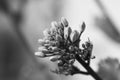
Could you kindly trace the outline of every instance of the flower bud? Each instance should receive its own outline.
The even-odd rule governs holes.
[[[56,23],[55,21],[51,23],[51,29],[50,27],[51,34],[53,34],[57,32],[57,24],[58,26],[57,21]]]
[[[43,31],[44,36],[47,37],[49,36],[51,32],[49,31],[51,30],[47,29]]]
[[[86,45],[84,44],[81,45],[83,46],[81,47],[86,48]]]
[[[61,53],[56,51],[57,52],[53,52],[53,54],[57,55],[61,55]]]
[[[49,50],[45,49],[42,49],[42,52],[45,54],[49,54],[50,53]]]
[[[62,36],[58,35],[56,35],[56,39],[57,41],[62,42],[63,41]]]
[[[57,56],[52,56],[48,59],[51,59],[49,60],[53,62],[58,61],[59,57]]]
[[[58,66],[63,66],[65,64],[60,60],[56,63],[58,63]]]
[[[51,34],[52,35],[54,35],[56,33],[56,29],[52,28],[50,28]]]
[[[69,64],[73,64],[75,61],[75,59],[71,59],[70,61],[69,59]]]
[[[70,59],[74,59],[75,58],[74,54],[70,54]]]
[[[51,44],[44,44],[45,47],[47,47],[51,46]]]
[[[75,50],[73,46],[70,46],[69,49],[69,51],[73,52]]]
[[[68,20],[67,22],[66,18],[62,17],[61,20],[61,21],[65,28],[66,27],[68,26]]]
[[[72,31],[73,30],[69,27],[68,27],[64,29],[64,38],[67,39],[70,35]]]
[[[68,64],[66,63],[63,65],[66,69],[68,66]]]
[[[58,33],[61,35],[65,34],[63,33],[65,32],[61,29],[58,29]]]
[[[45,43],[46,42],[42,39],[38,39],[38,42],[42,47]]]
[[[60,73],[59,70],[55,69],[57,70],[49,70],[52,72],[58,74]]]
[[[38,51],[42,51],[43,49],[47,49],[43,46],[39,46],[41,47],[38,47]]]
[[[61,50],[59,48],[55,47],[51,47],[52,51],[55,52]]]
[[[41,52],[35,52],[35,55],[39,57],[45,57],[45,54]]]
[[[91,56],[91,59],[95,59],[96,57],[95,56]]]
[[[79,36],[79,32],[76,30],[75,30],[71,33],[70,38],[72,42],[74,42],[78,40]]]
[[[86,27],[85,23],[83,22],[82,26],[80,26],[81,30],[80,33],[84,32],[84,31]]]
[[[91,47],[92,49],[93,45],[92,43],[89,39],[88,37],[88,42],[87,40],[85,44],[87,47]]]
[[[71,73],[66,71],[62,73],[65,75],[67,76]]]
[[[45,42],[46,44],[50,43],[50,40],[45,40]]]
[[[64,27],[61,22],[58,22],[58,28],[63,30],[64,28]]]
[[[55,46],[59,47],[60,46],[60,42],[58,41],[56,41],[55,44]]]
[[[51,24],[51,27],[54,28],[58,27],[58,23],[55,21],[54,20]]]
[[[90,47],[91,45],[89,42],[85,42],[86,47]]]

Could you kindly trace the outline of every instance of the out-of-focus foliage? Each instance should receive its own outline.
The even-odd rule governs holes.
[[[102,60],[100,61],[98,65],[99,65],[99,68],[97,73],[100,75],[103,80],[120,80],[120,76],[119,78],[120,74],[120,64],[118,60],[119,59],[108,58],[104,60]]]
[[[100,29],[105,33],[106,36],[107,34],[107,38],[108,37],[112,40],[117,43],[120,43],[120,33],[116,25],[112,19],[110,14],[107,10],[105,6],[104,4],[103,6],[104,2],[103,4],[101,0],[95,0],[98,6],[102,13],[102,17],[96,17],[95,19],[95,23],[99,28]],[[119,59],[108,58],[104,60],[102,60],[99,62],[99,66],[98,73],[101,77],[102,78],[105,80],[120,80],[120,64],[118,60]]]
[[[101,17],[96,17],[95,22],[96,20],[96,26],[97,24],[99,28],[111,39],[115,42],[120,43],[120,33],[117,28],[114,24],[107,16],[102,16],[104,17],[99,18]]]
[[[119,30],[118,30],[116,25],[115,24],[112,20],[111,16],[109,15],[109,11],[108,13],[102,2],[100,1],[102,0],[95,0],[97,4],[101,11],[102,11],[103,15],[102,17],[96,17],[95,20],[96,25],[104,32],[107,36],[115,42],[120,43],[120,34]]]
[[[21,29],[22,28],[25,30],[25,27],[22,27],[23,26],[27,19],[26,20],[26,16],[24,20],[23,16],[24,18],[25,14],[24,16],[24,10],[26,5],[27,5],[25,1],[29,1],[27,0],[0,0],[0,1],[4,1],[3,2],[8,5],[3,5],[8,8],[8,11],[2,10],[1,4],[0,7],[0,80],[53,80],[53,76],[51,76],[47,69],[48,69],[47,65],[41,61],[38,62],[37,60],[32,53],[34,52],[31,50],[31,46],[29,46],[28,41],[28,39],[26,39],[25,35]],[[34,13],[34,11],[32,10],[30,11]],[[30,14],[29,12],[27,15]],[[45,25],[47,22],[46,20]],[[32,0],[34,1],[36,0]],[[42,14],[41,16],[43,16]],[[32,23],[34,23],[33,21]]]

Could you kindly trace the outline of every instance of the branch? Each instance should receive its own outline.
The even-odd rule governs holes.
[[[95,73],[97,72],[94,72],[92,68],[88,65],[80,58],[78,54],[75,55],[77,56],[75,56],[77,61],[80,63],[81,63],[81,64],[88,72],[91,76],[97,80],[103,80]]]

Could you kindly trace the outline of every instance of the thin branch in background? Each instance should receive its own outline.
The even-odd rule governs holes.
[[[120,33],[117,28],[117,27],[114,22],[113,22],[111,17],[109,13],[107,11],[103,4],[100,0],[95,0],[96,3],[102,12],[103,13],[103,17],[96,17],[95,19],[95,23],[98,27],[99,26],[100,29],[110,38],[114,41],[118,43],[120,43]]]
[[[120,63],[118,59],[117,58],[113,58],[107,57],[109,58],[104,59],[98,62],[100,63],[97,65],[99,65],[97,73],[104,79],[107,80],[120,80],[120,76],[119,78],[120,74]]]

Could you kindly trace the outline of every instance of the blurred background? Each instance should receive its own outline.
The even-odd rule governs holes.
[[[119,78],[120,72],[120,66],[119,62],[120,58],[120,22],[119,24],[120,18],[120,8],[119,10],[120,5],[120,1],[118,0],[0,0],[0,80],[80,80],[95,80],[90,76],[82,75],[66,76],[68,77],[61,75],[56,75],[48,71],[52,68],[54,69],[55,68],[55,64],[51,62],[47,59],[42,59],[36,58],[33,53],[37,50],[38,44],[37,40],[43,37],[43,30],[50,27],[51,20],[52,21],[59,21],[61,17],[65,17],[69,22],[71,27],[74,29],[78,29],[80,24],[81,25],[83,21],[86,23],[86,30],[83,34],[82,38],[82,42],[86,41],[89,36],[90,39],[94,45],[93,53],[96,57],[95,59],[91,61],[91,67],[105,80],[120,80],[120,76]],[[79,65],[77,64],[80,67]]]

